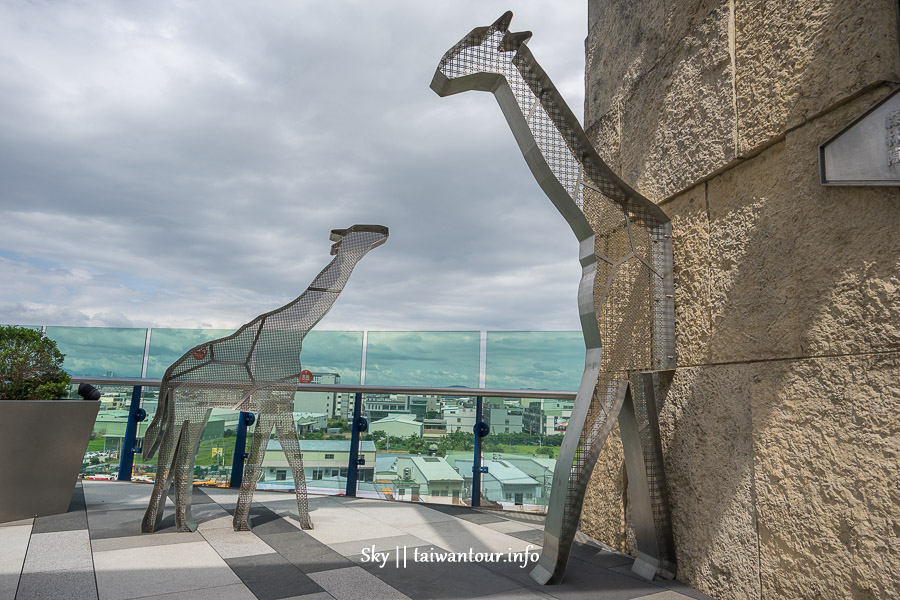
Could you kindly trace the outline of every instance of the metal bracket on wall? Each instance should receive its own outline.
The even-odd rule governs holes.
[[[820,180],[823,185],[834,186],[900,186],[900,87],[891,94],[833,136],[819,147]]]

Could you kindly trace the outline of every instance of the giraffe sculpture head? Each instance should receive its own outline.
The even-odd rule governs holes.
[[[530,31],[511,33],[509,27],[513,15],[511,11],[507,11],[491,25],[474,29],[443,55],[430,86],[441,97],[472,90],[492,91],[498,79],[507,75],[514,67],[512,63],[519,48],[533,36]]]
[[[345,229],[335,229],[331,231],[330,238],[333,243],[330,254],[335,256],[344,252],[359,252],[363,254],[385,243],[390,231],[386,226],[357,224]]]

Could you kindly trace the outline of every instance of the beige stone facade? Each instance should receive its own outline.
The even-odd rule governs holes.
[[[673,513],[680,580],[718,598],[891,598],[900,586],[900,190],[888,187],[827,187],[820,185],[817,147],[900,85],[900,41],[896,0],[798,0],[794,2],[726,0],[589,0],[585,129],[615,172],[663,207],[673,220],[674,237],[678,370],[660,378],[662,438]],[[594,473],[582,520],[583,530],[622,549],[631,550],[621,445],[613,434]]]

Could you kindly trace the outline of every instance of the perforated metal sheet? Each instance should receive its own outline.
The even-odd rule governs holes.
[[[377,225],[355,225],[347,229],[333,230],[331,234],[333,259],[316,277],[305,292],[285,306],[259,316],[229,336],[202,344],[187,352],[167,369],[161,384],[158,409],[144,439],[143,457],[147,461],[158,449],[157,474],[151,499],[142,523],[143,532],[153,532],[162,520],[164,502],[170,483],[175,483],[176,526],[179,531],[191,531],[197,528],[189,516],[194,463],[202,432],[213,407],[259,413],[234,520],[235,530],[247,529],[250,506],[265,452],[265,444],[274,428],[293,472],[301,524],[306,528],[312,528],[306,497],[306,485],[296,428],[293,422],[293,391],[289,388],[298,382],[301,369],[300,356],[304,336],[328,312],[347,282],[355,265],[372,249],[384,243],[388,236],[388,228]]]
[[[626,185],[603,162],[568,107],[525,44],[531,32],[513,33],[508,30],[512,14],[507,12],[491,26],[474,29],[443,56],[430,87],[441,96],[472,90],[491,91],[496,97],[527,162],[539,184],[572,228],[581,244],[580,256],[583,272],[579,294],[579,307],[587,349],[585,370],[576,403],[557,462],[547,519],[543,555],[532,576],[543,583],[559,581],[563,577],[580,516],[584,492],[596,459],[624,403],[631,374],[670,369],[675,367],[671,229],[669,219],[661,209]],[[665,498],[665,489],[652,491],[656,498]],[[653,460],[662,453],[647,452],[646,460]],[[653,486],[664,482],[664,478],[653,477]],[[663,468],[661,463],[653,466],[654,473]]]

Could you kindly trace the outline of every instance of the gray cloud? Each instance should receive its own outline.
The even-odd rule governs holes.
[[[576,113],[581,113],[586,9],[582,3],[509,2],[502,6],[472,0],[463,2],[195,3],[2,4],[0,12],[0,322],[82,325],[231,328],[298,295],[329,259],[328,230],[356,223],[381,223],[391,227],[391,239],[361,262],[341,299],[319,327],[326,329],[579,329],[575,297],[579,275],[575,238],[534,182],[492,97],[481,92],[440,99],[427,87],[442,53],[475,26],[487,25],[509,6],[515,13],[513,29],[533,29],[532,51],[561,89]]]

